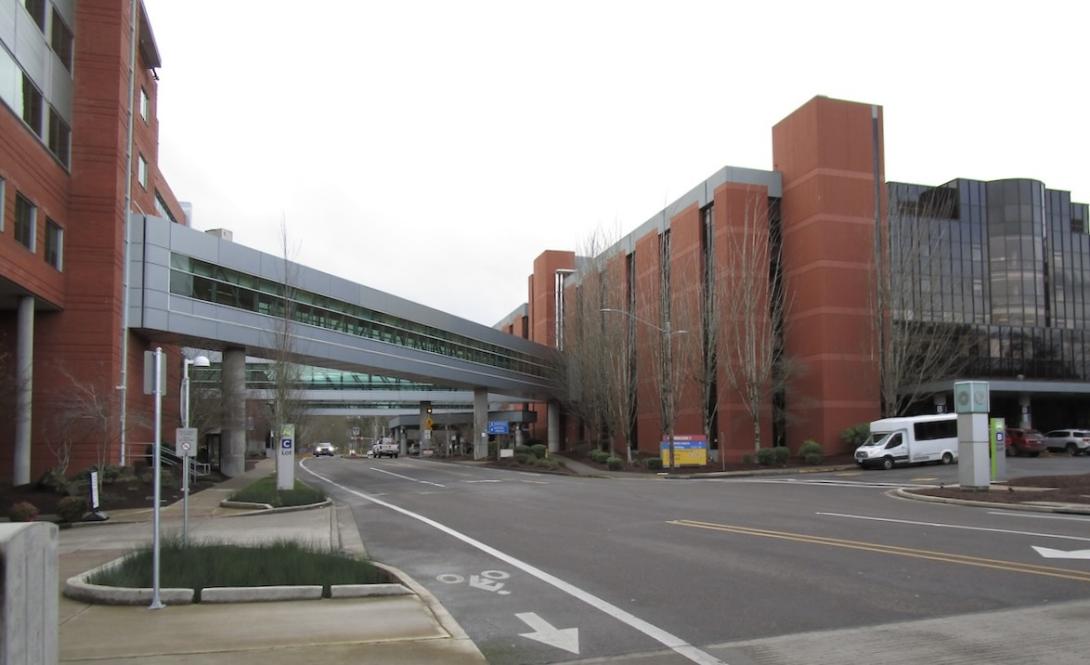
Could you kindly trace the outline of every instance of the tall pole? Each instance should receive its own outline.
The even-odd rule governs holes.
[[[154,424],[153,467],[154,473],[153,490],[153,559],[152,572],[153,596],[149,609],[160,609],[164,607],[160,599],[160,533],[161,459],[161,428],[162,394],[161,374],[162,370],[162,347],[156,347],[155,353],[154,384]]]
[[[189,456],[184,454],[182,458],[183,468],[183,526],[182,539],[183,545],[188,545],[188,512],[189,482]],[[183,417],[183,425],[184,429],[189,429],[190,407],[190,389],[189,368],[192,362],[189,358],[183,358],[183,381],[182,394],[184,402]]]
[[[668,318],[665,322],[664,336],[666,363],[666,379],[667,383],[666,392],[668,401],[667,406],[667,411],[670,421],[668,428],[668,441],[670,469],[676,468],[675,457],[674,425],[675,413],[675,404],[674,389],[671,326],[671,322]]]

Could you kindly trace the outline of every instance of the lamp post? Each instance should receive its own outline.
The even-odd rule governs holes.
[[[600,308],[600,312],[613,312],[622,314],[661,333],[663,337],[665,379],[666,387],[666,394],[664,398],[668,400],[667,412],[671,420],[668,429],[669,468],[675,468],[674,424],[672,422],[675,416],[674,393],[672,346],[671,338],[675,335],[687,334],[688,330],[671,330],[671,323],[668,318],[665,322],[665,328],[659,326],[628,311],[614,308]]]
[[[192,359],[183,356],[183,374],[181,395],[184,405],[182,412],[183,428],[189,429],[190,421],[190,386],[189,369],[191,365],[198,367],[209,367],[211,363],[205,355],[199,355]],[[190,488],[189,478],[190,464],[189,455],[182,455],[183,471],[183,544],[188,544],[188,500]]]

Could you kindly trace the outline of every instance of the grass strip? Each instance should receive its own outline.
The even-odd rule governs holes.
[[[254,482],[232,495],[231,500],[245,502],[264,503],[277,507],[286,507],[312,504],[324,501],[326,497],[323,492],[296,480],[292,490],[276,490],[276,475],[271,475]]]
[[[185,547],[177,537],[162,541],[160,552],[160,582],[162,587],[195,588],[197,592],[206,587],[235,586],[324,585],[324,596],[329,594],[329,585],[386,583],[391,581],[386,573],[369,562],[323,548],[291,541],[280,541],[256,545],[238,545],[210,542],[192,543]],[[152,586],[152,553],[149,545],[127,555],[120,564],[90,577],[88,583],[109,586],[147,588]]]

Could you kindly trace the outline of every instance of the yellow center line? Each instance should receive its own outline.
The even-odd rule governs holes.
[[[731,533],[852,549],[980,567],[1015,572],[1047,576],[1086,582],[1090,582],[1090,572],[1032,564],[983,558],[973,556],[864,542],[819,536],[689,520],[675,520],[666,522],[669,524]]]

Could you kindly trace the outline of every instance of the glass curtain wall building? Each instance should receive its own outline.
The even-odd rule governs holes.
[[[913,318],[962,327],[962,334],[969,336],[966,375],[979,378],[1090,381],[1090,335],[1087,331],[1087,299],[1090,271],[1090,241],[1088,204],[1071,202],[1070,192],[1048,189],[1043,183],[1026,178],[986,182],[960,179],[935,187],[888,182],[893,293],[900,299],[894,309],[895,321]]]

